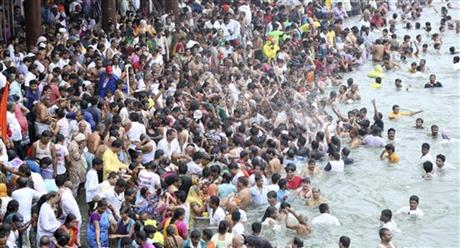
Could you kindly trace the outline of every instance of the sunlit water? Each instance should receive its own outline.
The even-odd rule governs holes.
[[[312,234],[304,238],[307,247],[337,247],[338,240],[341,235],[347,235],[352,239],[352,247],[376,247],[379,241],[379,218],[381,210],[388,208],[393,211],[393,219],[402,231],[393,235],[393,241],[399,247],[459,247],[459,182],[460,154],[459,74],[452,71],[452,56],[448,54],[448,48],[459,44],[460,35],[456,35],[454,31],[445,31],[441,55],[430,54],[422,55],[417,59],[408,59],[407,64],[402,64],[402,69],[385,73],[382,90],[374,90],[369,85],[374,81],[365,75],[374,68],[372,63],[368,62],[357,70],[344,76],[344,80],[351,76],[359,86],[362,99],[359,103],[340,107],[343,114],[353,108],[367,107],[369,118],[373,115],[371,100],[376,98],[378,110],[384,114],[386,130],[391,127],[395,128],[397,140],[395,144],[396,149],[402,160],[395,167],[379,160],[380,149],[361,147],[351,152],[356,162],[347,168],[343,174],[328,174],[312,180],[312,185],[320,187],[331,208],[331,213],[339,219],[342,225],[338,227],[331,226],[323,227],[314,226]],[[431,153],[434,158],[439,152],[447,156],[447,164],[455,167],[429,181],[423,180],[419,161],[421,143],[428,142],[431,146]],[[415,220],[394,214],[398,209],[408,205],[408,198],[413,194],[420,196],[420,207],[425,213],[424,218]],[[422,58],[426,59],[429,70],[423,79],[412,78],[407,72],[412,60],[417,62]],[[414,117],[406,117],[396,121],[389,121],[387,115],[394,104],[400,105],[402,110],[425,111]],[[291,231],[272,232],[266,229],[264,233],[276,244],[283,247],[296,235]],[[437,124],[441,130],[447,130],[453,140],[447,143],[428,137],[429,127],[433,124]],[[308,216],[310,221],[319,214],[318,208],[310,209],[303,202],[295,200],[291,203],[296,211]],[[425,9],[420,20],[423,26],[426,21],[431,21],[434,30],[438,30],[440,17],[433,9]],[[398,25],[398,37],[409,34],[414,38],[418,33],[422,34],[423,42],[429,43],[429,39],[424,30],[407,30]],[[444,87],[439,89],[424,89],[424,84],[428,82],[428,75],[434,72]],[[249,220],[261,220],[264,209],[249,210]],[[395,78],[402,78],[404,86],[411,85],[408,91],[395,89],[394,82]],[[416,116],[425,120],[425,130],[419,130],[414,128]],[[250,232],[249,224],[246,231]],[[440,4],[436,8],[440,10]]]

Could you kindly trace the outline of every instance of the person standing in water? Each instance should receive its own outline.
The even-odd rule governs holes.
[[[381,211],[381,214],[380,219],[381,223],[380,228],[386,228],[390,230],[392,232],[401,232],[401,231],[398,227],[392,220],[392,211],[389,209],[385,209]]]
[[[339,239],[339,248],[348,248],[350,247],[351,239],[347,236],[341,236]]]
[[[378,248],[396,248],[396,247],[392,242],[392,235],[391,231],[387,228],[381,228],[379,232],[380,240],[381,240],[377,247]]]
[[[396,213],[399,214],[407,214],[411,216],[420,217],[421,217],[425,214],[423,212],[419,207],[418,209],[419,201],[419,197],[416,195],[411,195],[409,201],[409,206],[403,207],[399,209]]]
[[[393,105],[392,110],[393,111],[388,114],[388,118],[391,120],[396,120],[400,118],[402,116],[413,116],[415,115],[423,112],[423,110],[413,112],[405,111],[400,111],[400,109],[399,105]]]

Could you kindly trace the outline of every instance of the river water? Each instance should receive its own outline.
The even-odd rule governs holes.
[[[390,166],[378,158],[381,150],[361,147],[352,151],[352,156],[355,160],[354,164],[346,168],[344,174],[329,174],[312,180],[312,185],[320,187],[322,193],[328,200],[332,214],[340,220],[342,226],[313,227],[313,233],[304,238],[307,247],[337,247],[338,239],[342,234],[351,237],[351,247],[376,247],[379,241],[379,218],[381,210],[388,208],[393,211],[393,220],[403,232],[393,234],[393,242],[399,247],[460,247],[459,221],[459,188],[460,148],[459,74],[452,71],[452,57],[448,52],[449,47],[459,45],[459,36],[453,31],[446,31],[443,36],[442,53],[421,55],[418,59],[408,59],[407,64],[403,64],[401,69],[385,73],[382,89],[378,90],[369,87],[373,80],[365,76],[375,66],[369,61],[355,71],[344,76],[344,80],[351,76],[359,86],[362,99],[359,103],[339,107],[343,113],[353,108],[367,107],[369,116],[373,115],[371,100],[376,99],[379,111],[384,114],[385,130],[391,127],[396,128],[396,150],[402,159],[398,165]],[[425,142],[431,144],[431,153],[434,158],[440,152],[447,157],[447,164],[453,167],[443,175],[437,176],[430,181],[423,180],[419,162],[421,144]],[[414,194],[420,197],[420,207],[425,213],[425,217],[416,220],[394,215],[396,211],[403,206],[408,206],[409,196]],[[294,236],[293,232],[284,230],[274,233],[269,230],[264,230],[265,235],[280,247],[284,247]],[[429,70],[426,74],[426,78],[417,79],[410,76],[408,70],[412,61],[418,62],[421,58],[426,59]],[[414,117],[404,117],[397,121],[389,121],[387,116],[394,104],[400,105],[402,110],[425,111]],[[308,216],[309,221],[319,215],[318,208],[310,209],[302,202],[294,200],[291,204],[296,211]],[[441,130],[447,130],[452,139],[448,142],[428,137],[431,124],[437,124]],[[440,17],[433,9],[425,9],[420,20],[423,26],[426,21],[431,21],[434,30],[438,30]],[[414,38],[418,34],[422,34],[424,44],[430,41],[424,30],[407,30],[397,25],[398,37],[408,34]],[[434,73],[445,88],[431,89],[423,89],[430,73]],[[251,221],[260,220],[263,214],[263,209],[249,210],[248,216]],[[404,85],[411,85],[408,91],[395,89],[394,82],[395,78],[401,78]],[[416,116],[425,120],[425,130],[414,129]],[[357,19],[351,19],[349,23],[357,23]],[[438,12],[441,5],[437,3]],[[246,230],[250,232],[249,224]]]

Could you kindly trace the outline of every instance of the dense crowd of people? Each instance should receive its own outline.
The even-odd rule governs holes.
[[[408,66],[407,61],[418,60],[421,53],[436,53],[443,49],[442,32],[460,32],[460,24],[449,15],[450,4],[441,8],[439,29],[430,23],[420,24],[418,20],[424,7],[430,7],[430,1],[376,1],[270,0],[180,0],[177,16],[165,11],[160,1],[119,0],[117,20],[105,31],[100,27],[101,1],[71,0],[55,0],[42,3],[43,34],[33,46],[26,46],[23,7],[19,5],[14,8],[15,34],[4,41],[0,49],[0,78],[7,128],[0,142],[0,194],[1,204],[0,247],[163,247],[167,248],[190,247],[274,247],[271,240],[263,235],[262,229],[287,230],[296,235],[288,247],[302,247],[316,225],[341,225],[340,220],[331,214],[330,203],[321,193],[320,185],[311,185],[310,179],[324,173],[341,173],[354,161],[351,151],[360,146],[382,148],[381,159],[394,163],[400,162],[394,142],[396,130],[390,127],[385,133],[385,119],[374,100],[372,116],[366,108],[355,109],[342,116],[336,105],[360,102],[359,84],[344,75],[371,59],[377,67],[368,76],[376,79],[373,88],[380,88],[385,71]],[[430,144],[424,142],[420,161],[426,180],[444,171],[445,155],[430,156]],[[392,210],[384,209],[381,214],[380,247],[394,247],[391,234],[400,230],[392,220]],[[395,213],[422,217],[418,196],[412,194],[408,205]],[[298,201],[319,211],[318,216],[310,220],[290,205]],[[409,73],[426,80],[427,62],[422,59],[410,66]],[[428,36],[398,37],[395,31],[403,27],[427,32]],[[393,121],[422,112],[403,112],[395,104],[387,117]],[[266,212],[257,220],[248,218],[247,210],[264,206]],[[443,86],[432,73],[424,88],[437,88]],[[434,124],[431,129],[432,138],[450,139]],[[347,18],[360,15],[359,23],[351,28],[346,25]],[[338,237],[339,247],[350,247],[350,237]],[[460,70],[459,56],[454,56],[454,70]],[[423,119],[417,118],[416,128],[423,129]],[[395,86],[403,89],[402,79],[396,79]]]

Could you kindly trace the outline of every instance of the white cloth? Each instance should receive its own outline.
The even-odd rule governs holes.
[[[66,173],[65,161],[65,157],[69,155],[68,147],[60,144],[55,144],[56,157],[57,171],[57,175],[61,175]]]
[[[238,222],[234,227],[233,225],[232,232],[233,237],[236,237],[238,235],[243,235],[245,231],[245,229],[242,223],[240,222]]]
[[[0,73],[0,88],[1,90],[4,86],[5,87],[7,80],[7,78],[2,74],[4,73]]]
[[[146,129],[144,125],[138,122],[133,122],[131,123],[131,127],[127,132],[127,134],[129,141],[134,142],[140,142],[140,137],[142,134],[146,134]],[[131,143],[130,148],[135,149],[136,146],[132,144]]]
[[[155,159],[156,145],[155,141],[152,140],[148,142],[152,145],[152,150],[150,152],[144,153],[142,155],[142,163],[145,164],[150,162],[154,160]]]
[[[181,151],[179,143],[177,139],[172,140],[170,144],[164,137],[158,144],[157,150],[161,149],[164,153],[166,158],[170,159],[172,155],[176,153],[180,153]]]
[[[219,225],[220,221],[225,220],[226,214],[222,207],[219,206],[214,212],[214,210],[210,208],[210,212],[209,212],[211,217],[210,220],[210,225]]]
[[[154,172],[146,170],[147,169],[142,169],[138,174],[138,178],[139,192],[142,187],[147,187],[150,192],[152,193],[156,191],[156,189],[160,188],[161,184],[159,175]]]
[[[13,191],[11,196],[14,200],[18,201],[19,205],[19,207],[18,212],[23,216],[24,220],[24,222],[27,222],[31,220],[31,214],[32,202],[38,200],[42,195],[42,194],[35,190],[28,187],[26,187]]]
[[[408,205],[407,207],[403,207],[399,209],[396,213],[397,214],[405,214],[418,217],[422,217],[424,215],[423,211],[419,208],[418,208],[414,210],[410,210],[410,208]]]
[[[54,210],[48,202],[44,202],[41,207],[38,218],[37,227],[37,242],[41,237],[46,236],[53,237],[54,232],[61,226],[61,224],[56,217]]]
[[[71,213],[75,215],[80,226],[82,223],[82,218],[78,204],[75,198],[74,197],[71,189],[65,187],[58,189],[61,194],[61,200],[60,202],[63,213],[66,216]]]
[[[344,162],[343,160],[339,160],[337,161],[329,161],[330,166],[331,164],[331,170],[329,171],[334,172],[343,172],[344,170]]]
[[[203,168],[198,164],[194,161],[191,161],[187,163],[187,172],[191,174],[201,176],[202,174]]]
[[[433,162],[433,158],[430,153],[428,153],[424,155],[420,158],[420,163],[422,164],[427,161],[429,161],[434,164],[432,165],[435,166],[435,163]]]
[[[390,221],[386,223],[382,223],[380,228],[383,229],[381,228],[386,228],[390,230],[392,232],[398,232],[398,233],[402,231],[398,228],[398,226],[392,221]]]
[[[224,38],[228,41],[234,40],[239,38],[240,36],[240,29],[241,27],[239,22],[235,20],[231,19],[230,19],[228,24],[223,23],[222,25],[224,32]]]
[[[122,204],[123,203],[125,199],[124,196],[124,192],[123,192],[119,194],[116,193],[113,186],[110,189],[104,192],[99,193],[99,195],[98,196],[106,200],[109,205],[113,205],[112,206],[115,212],[114,214],[118,216],[120,216],[120,211]]]
[[[39,193],[44,194],[48,193],[48,191],[45,183],[41,175],[37,173],[33,172],[31,172],[31,178],[33,182],[34,186],[34,189],[39,192]]]
[[[9,111],[7,111],[7,122],[9,127],[12,132],[12,140],[15,141],[20,141],[22,140],[22,136],[21,127],[14,113],[12,113]]]
[[[99,191],[99,184],[97,171],[94,169],[92,169],[87,173],[86,178],[85,184],[86,196],[86,202],[88,203],[92,201],[94,197],[95,197],[98,195]]]
[[[339,220],[335,217],[327,213],[324,213],[314,218],[311,223],[314,225],[320,224],[325,225],[333,225],[340,226],[340,224]]]
[[[12,198],[8,196],[5,196],[0,198],[1,200],[0,215],[3,216],[6,212],[8,203],[12,200]]]

